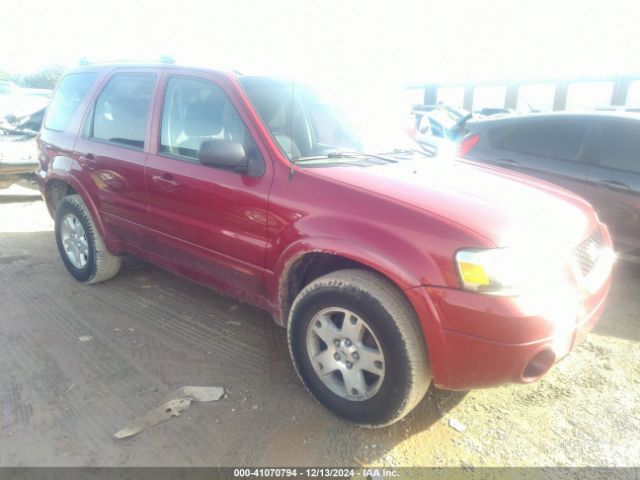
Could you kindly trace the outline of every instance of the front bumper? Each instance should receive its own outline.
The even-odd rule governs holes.
[[[435,385],[440,388],[454,390],[465,390],[509,383],[526,383],[537,380],[581,342],[598,321],[604,309],[606,297],[610,287],[610,264],[597,286],[591,286],[589,293],[573,291],[573,296],[560,292],[554,297],[537,298],[525,297],[499,297],[454,289],[424,286],[411,289],[407,293],[417,312],[423,327]]]

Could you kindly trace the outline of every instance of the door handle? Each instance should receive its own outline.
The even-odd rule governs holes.
[[[600,186],[614,190],[620,191],[624,191],[626,192],[632,190],[629,186],[624,183],[614,180],[604,180],[596,182],[600,185]]]
[[[516,161],[508,159],[500,159],[495,162],[498,166],[509,168],[511,168],[516,167],[520,165],[520,163]]]
[[[162,175],[158,175],[152,176],[152,180],[160,187],[166,191],[172,191],[179,186],[179,183],[175,181],[173,176],[169,173],[165,173]]]
[[[97,162],[93,154],[89,153],[86,153],[88,154],[79,157],[79,162],[81,166],[81,167],[85,168],[89,170],[94,170],[97,165]]]

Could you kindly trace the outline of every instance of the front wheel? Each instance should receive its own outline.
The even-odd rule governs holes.
[[[291,356],[299,376],[312,395],[335,414],[362,426],[377,427],[388,425],[402,418],[414,408],[424,396],[431,380],[424,338],[414,311],[400,290],[379,274],[363,270],[344,270],[325,275],[313,281],[300,292],[291,308],[288,326],[288,339]]]

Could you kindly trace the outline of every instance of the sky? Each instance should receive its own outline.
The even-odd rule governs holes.
[[[131,0],[25,0],[4,6],[0,24],[5,46],[0,51],[0,68],[15,73],[30,73],[47,64],[58,63],[73,66],[83,57],[96,61],[127,59],[156,61],[162,54],[173,56],[178,63],[238,69],[243,72],[266,73],[330,81],[411,83],[416,82],[457,82],[609,75],[640,71],[640,0],[577,1],[478,1],[377,1],[233,0],[220,1],[170,0],[137,1]]]

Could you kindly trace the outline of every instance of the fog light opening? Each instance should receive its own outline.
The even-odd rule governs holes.
[[[539,352],[531,359],[524,369],[522,376],[523,381],[528,382],[536,380],[545,374],[551,368],[555,361],[555,355],[551,349],[547,349]]]

